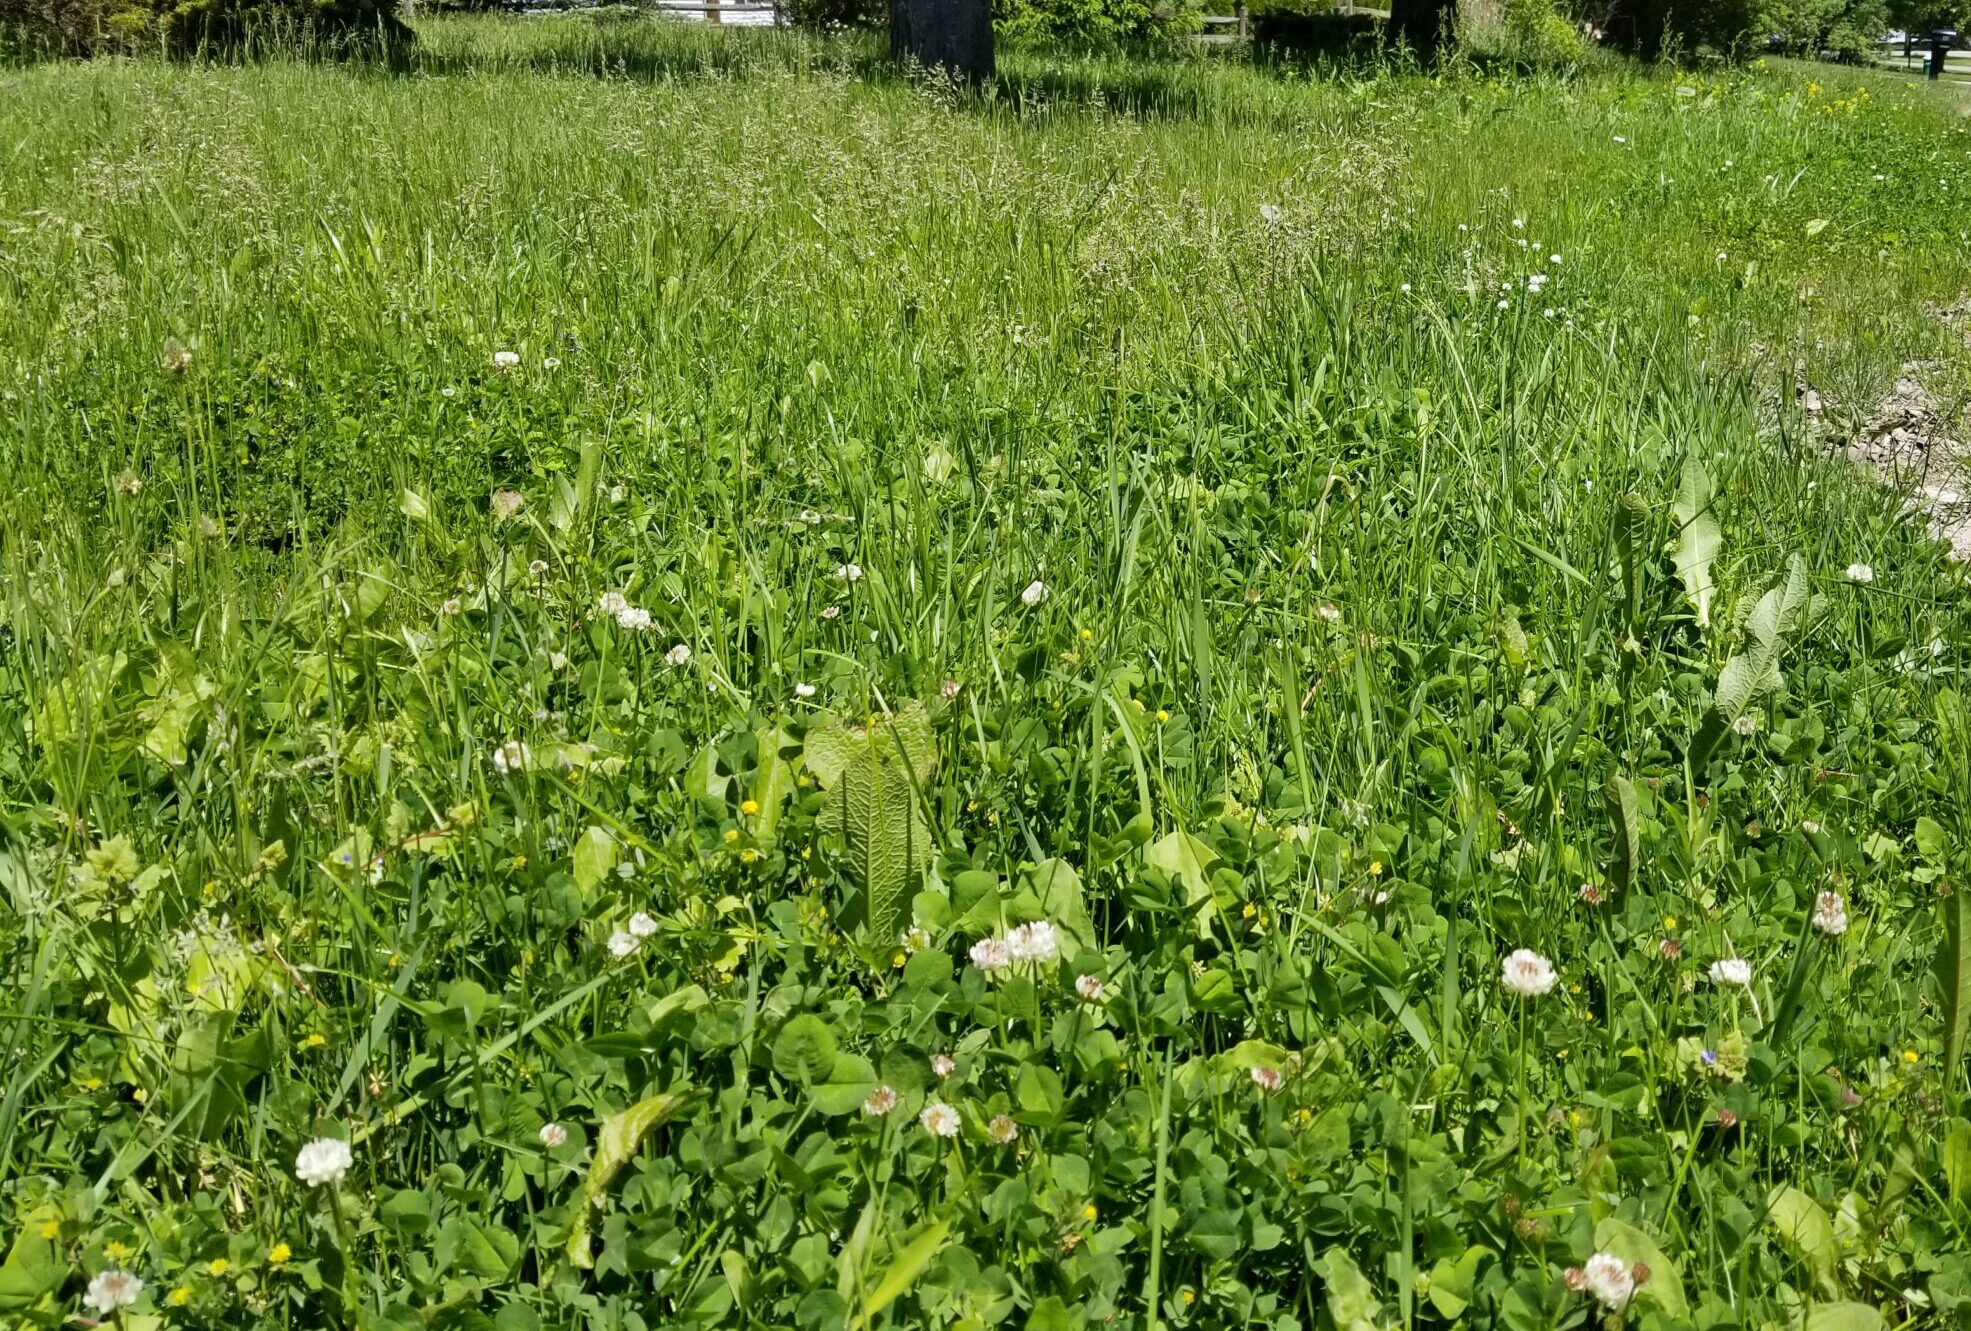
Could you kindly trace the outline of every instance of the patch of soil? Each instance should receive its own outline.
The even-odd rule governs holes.
[[[1891,391],[1876,404],[1858,431],[1845,438],[1835,435],[1832,441],[1851,461],[1865,465],[1906,494],[1905,514],[1924,519],[1935,538],[1949,542],[1953,558],[1971,561],[1971,477],[1966,476],[1971,450],[1959,437],[1958,424],[1939,405],[1919,377],[1931,365],[1913,362],[1904,366]],[[1822,416],[1820,395],[1803,384],[1800,389],[1801,405],[1810,416]]]

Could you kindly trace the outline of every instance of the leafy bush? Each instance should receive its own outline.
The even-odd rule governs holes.
[[[994,0],[994,31],[1013,40],[1076,40],[1096,45],[1145,40],[1155,41],[1191,34],[1201,27],[1202,10],[1197,0],[1170,0],[1160,3],[1149,0]]]
[[[0,0],[0,50],[10,46],[29,54],[84,55],[133,52],[161,41],[173,53],[236,52],[248,47],[301,42],[317,49],[359,46],[394,48],[411,42],[414,34],[396,13],[395,0],[182,0],[174,5],[170,0]]]
[[[0,0],[0,53],[10,50],[33,55],[90,55],[102,52],[131,50],[141,45],[157,28],[157,15],[145,0]]]

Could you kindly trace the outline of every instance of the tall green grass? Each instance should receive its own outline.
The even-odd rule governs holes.
[[[0,375],[6,396],[0,776],[14,1072],[0,1106],[0,1165],[19,1235],[0,1287],[9,1314],[58,1321],[110,1267],[148,1282],[126,1324],[245,1325],[1573,1325],[1596,1313],[1563,1276],[1599,1250],[1651,1266],[1631,1322],[1856,1327],[1958,1316],[1971,1140],[1935,961],[1964,839],[1963,579],[1884,487],[1825,454],[1908,361],[1942,388],[1960,368],[1968,135],[1934,91],[1791,67],[1683,80],[1610,68],[1571,78],[1326,74],[1213,59],[1013,56],[983,95],[891,75],[860,40],[568,21],[427,20],[409,68],[106,62],[9,70],[0,118]],[[1739,727],[1700,748],[1728,662],[1760,659],[1760,597],[1793,569],[1807,590]],[[1039,917],[1060,926],[1063,958],[990,980],[966,961],[975,942]],[[1524,946],[1553,959],[1561,984],[1530,1003],[1500,990],[1500,958]],[[356,1143],[340,1185],[302,1187],[293,1160],[318,1135]],[[1674,555],[1714,520],[1720,553],[1687,582]],[[1818,893],[1839,891],[1851,927],[1833,940],[1810,926]],[[936,1099],[964,1120],[949,1142],[913,1117]],[[1705,978],[1725,956],[1753,962],[1744,994]],[[642,633],[597,610],[612,591],[652,617]],[[893,1114],[860,1112],[879,1080],[899,1093]]]

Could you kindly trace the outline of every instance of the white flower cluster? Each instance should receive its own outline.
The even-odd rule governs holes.
[[[1531,998],[1544,995],[1553,989],[1558,978],[1550,962],[1533,950],[1521,948],[1510,953],[1502,963],[1502,984],[1509,991],[1523,998]]]
[[[1828,890],[1818,894],[1812,919],[1813,927],[1828,937],[1838,937],[1848,929],[1848,919],[1843,898],[1839,892]]]
[[[1044,920],[1018,926],[1005,935],[981,940],[970,949],[970,960],[979,970],[989,975],[1005,970],[1018,963],[1051,964],[1059,956],[1059,940],[1054,925]]]
[[[324,1137],[312,1140],[301,1148],[295,1161],[295,1174],[301,1182],[310,1186],[338,1185],[353,1165],[353,1153],[349,1143],[340,1139]]]
[[[653,622],[649,611],[630,604],[621,592],[611,591],[602,594],[598,599],[597,607],[599,612],[614,619],[620,628],[631,631],[649,631]]]
[[[1583,1267],[1569,1269],[1566,1273],[1566,1283],[1572,1289],[1590,1294],[1608,1311],[1615,1312],[1624,1309],[1634,1296],[1638,1283],[1636,1272],[1639,1268],[1633,1269],[1612,1253],[1598,1252],[1591,1257]]]
[[[1719,986],[1745,988],[1750,986],[1752,979],[1752,970],[1750,962],[1742,958],[1731,957],[1715,961],[1709,968],[1708,974],[1712,983]]]

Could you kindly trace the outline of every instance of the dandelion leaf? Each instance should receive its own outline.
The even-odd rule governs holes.
[[[1943,899],[1944,929],[1936,957],[1937,977],[1944,997],[1945,1017],[1945,1074],[1954,1079],[1958,1076],[1971,1030],[1971,893],[1958,891]]]
[[[950,1229],[949,1220],[937,1220],[924,1227],[907,1243],[900,1248],[863,1300],[854,1327],[864,1326],[909,1289],[942,1249]]]
[[[766,729],[758,735],[758,756],[751,796],[759,806],[755,830],[763,839],[772,835],[796,786],[797,770],[801,755],[798,742],[781,729]]]
[[[1700,626],[1709,627],[1715,587],[1712,574],[1712,566],[1721,544],[1721,532],[1714,513],[1712,483],[1707,470],[1699,459],[1692,457],[1686,461],[1678,498],[1674,507],[1679,526],[1673,557]]]
[[[1379,1305],[1369,1281],[1346,1250],[1338,1245],[1329,1248],[1314,1269],[1323,1276],[1325,1301],[1337,1331],[1376,1331]]]
[[[1619,773],[1610,773],[1604,786],[1604,801],[1610,818],[1614,845],[1609,874],[1610,884],[1619,901],[1631,885],[1640,860],[1639,818],[1636,795],[1632,784]]]
[[[593,1268],[593,1259],[589,1249],[590,1213],[601,1205],[615,1176],[635,1155],[645,1135],[694,1101],[699,1092],[689,1089],[650,1096],[605,1119],[596,1138],[595,1153],[584,1185],[581,1205],[576,1210],[566,1250],[569,1260],[583,1269]]]

